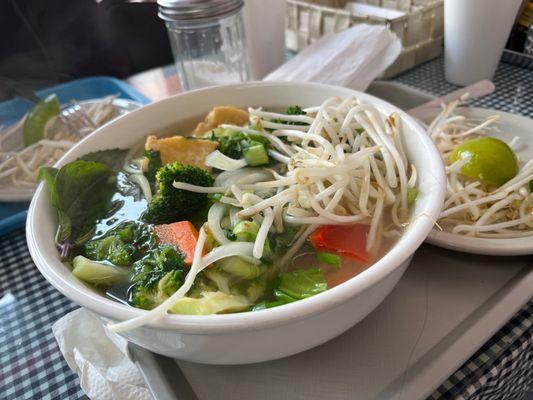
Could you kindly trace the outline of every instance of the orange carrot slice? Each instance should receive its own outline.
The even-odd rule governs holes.
[[[198,239],[198,232],[191,222],[187,221],[174,222],[174,223],[153,226],[153,230],[160,243],[175,245],[179,251],[183,254],[185,263],[191,265],[193,260],[194,253]]]

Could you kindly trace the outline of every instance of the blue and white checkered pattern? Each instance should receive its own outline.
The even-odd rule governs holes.
[[[493,80],[496,88],[495,92],[490,95],[470,101],[470,105],[486,108],[491,108],[523,115],[533,118],[533,73],[531,70],[504,63],[501,63]],[[460,88],[442,79],[444,76],[444,65],[443,58],[439,58],[423,64],[414,69],[396,77],[394,81],[399,82],[437,96],[446,94]]]
[[[63,359],[51,330],[51,325],[65,314],[75,309],[76,305],[63,296],[45,281],[33,263],[27,249],[24,231],[18,231],[0,238],[0,333],[0,399],[52,399],[85,398],[79,387],[77,375],[73,374]]]
[[[71,399],[86,398],[79,386],[78,378],[69,368],[63,359],[52,334],[51,324],[77,307],[47,283],[33,263],[27,250],[24,231],[18,231],[0,238],[0,399]],[[440,387],[430,396],[430,400],[443,399],[478,400],[519,400],[533,381],[533,339],[532,334],[533,302],[526,306],[503,328]],[[477,106],[500,109],[533,117],[533,73],[527,69],[501,64],[494,81],[497,89],[493,95],[471,102]],[[443,80],[443,59],[437,59],[399,76],[395,80],[436,95],[444,94],[457,88]]]
[[[530,388],[533,381],[533,333],[532,328],[533,302],[530,302],[517,313],[514,318],[510,321],[480,349],[444,383],[434,392],[430,399],[483,400],[518,400],[523,398],[525,392]]]

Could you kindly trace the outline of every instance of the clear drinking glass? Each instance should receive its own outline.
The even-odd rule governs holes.
[[[245,36],[241,12],[243,4],[243,0],[159,0],[159,16],[165,20],[175,61],[183,89],[188,90],[223,84],[242,82],[249,79],[249,72],[246,55]]]

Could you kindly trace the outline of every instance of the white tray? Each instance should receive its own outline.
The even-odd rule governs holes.
[[[519,310],[533,295],[533,257],[490,257],[464,254],[438,248],[426,244],[419,249],[406,273],[393,291],[377,309],[361,322],[346,333],[319,347],[289,358],[255,365],[235,366],[209,366],[171,360],[144,352],[145,361],[138,363],[145,374],[154,376],[146,368],[168,371],[160,376],[159,399],[168,398],[187,399],[178,379],[171,374],[176,361],[200,400],[299,399],[311,400],[318,399],[402,399],[406,400],[425,399]],[[373,86],[370,91],[402,107],[408,108],[428,100],[429,96],[397,84],[384,82]],[[271,338],[283,346],[282,338]]]

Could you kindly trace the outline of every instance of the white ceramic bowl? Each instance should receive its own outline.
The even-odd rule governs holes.
[[[169,315],[144,327],[127,332],[122,336],[147,349],[168,356],[201,363],[224,364],[243,364],[275,359],[295,354],[323,343],[342,333],[364,318],[383,300],[396,284],[406,269],[413,254],[429,233],[441,209],[445,187],[444,168],[438,152],[422,127],[401,110],[373,96],[339,87],[305,83],[248,83],[203,89],[175,96],[143,107],[99,129],[78,144],[59,161],[57,165],[63,165],[90,151],[119,147],[126,148],[138,143],[145,136],[162,132],[182,133],[187,131],[168,127],[193,126],[192,122],[201,120],[213,106],[230,104],[242,107],[259,106],[270,108],[283,108],[291,105],[314,106],[333,96],[356,96],[365,102],[372,103],[389,113],[398,112],[404,120],[404,143],[409,160],[416,166],[419,176],[420,194],[413,210],[413,218],[400,240],[387,254],[370,268],[346,282],[319,295],[283,306],[262,311],[220,315],[201,316]],[[56,227],[55,213],[49,205],[47,193],[41,185],[37,190],[30,207],[27,222],[27,239],[31,255],[41,272],[50,283],[71,300],[91,310],[105,320],[121,321],[139,315],[145,311],[124,305],[104,297],[71,275],[69,268],[60,262],[53,238]]]

